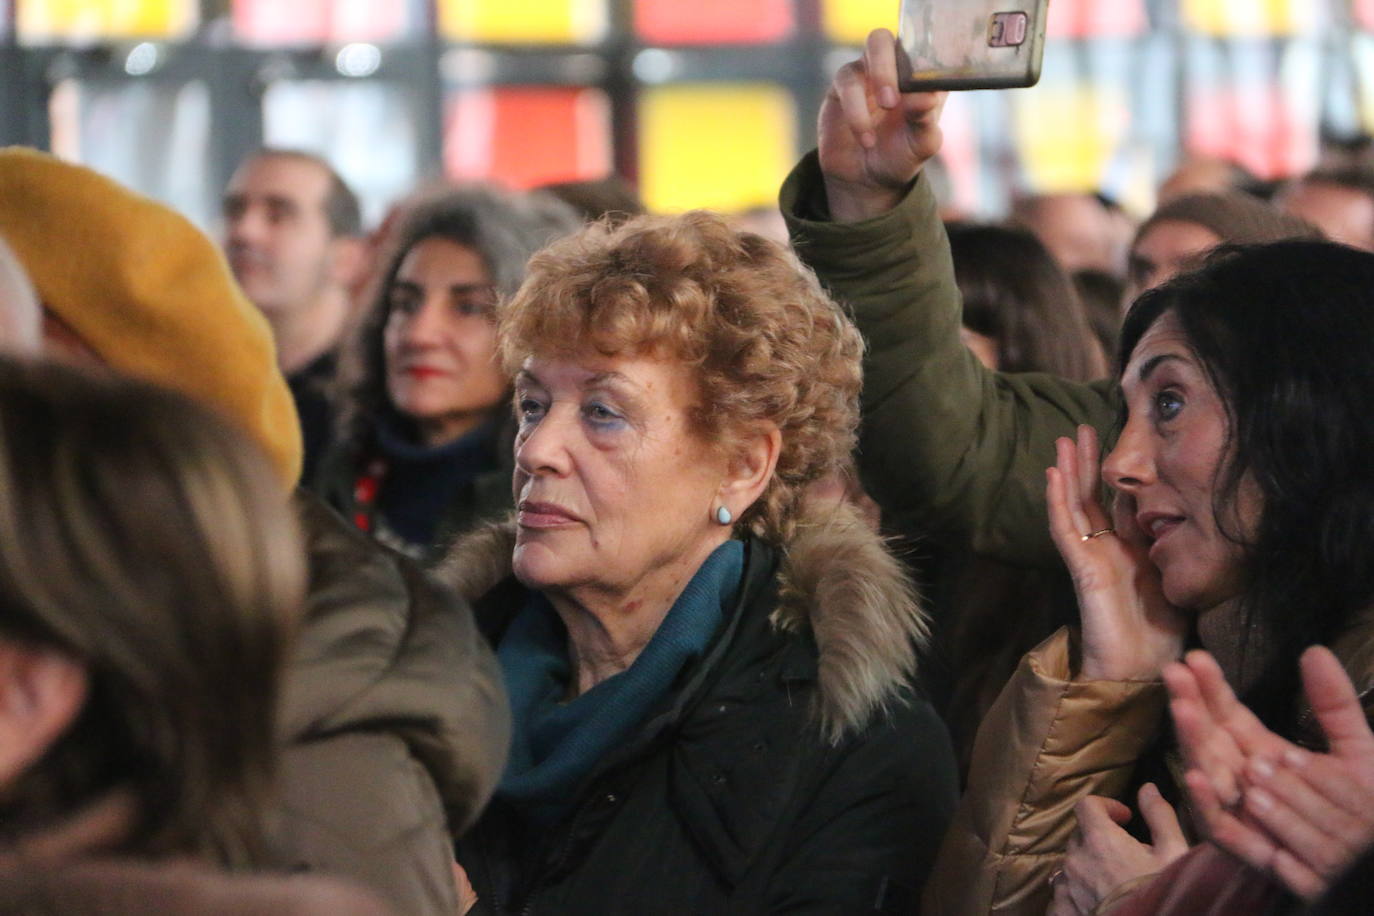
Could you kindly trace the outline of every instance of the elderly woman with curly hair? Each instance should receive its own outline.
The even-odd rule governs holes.
[[[493,803],[458,848],[482,913],[723,912],[864,912],[906,907],[913,901],[952,810],[956,781],[947,733],[911,683],[927,624],[899,564],[849,505],[808,498],[808,486],[847,468],[858,419],[861,342],[854,328],[787,251],[759,236],[735,232],[716,216],[697,213],[593,226],[535,255],[522,288],[499,316],[498,345],[503,364],[516,376],[515,518],[457,543],[443,571],[474,600],[480,625],[497,648],[512,703],[515,733],[511,759]]]

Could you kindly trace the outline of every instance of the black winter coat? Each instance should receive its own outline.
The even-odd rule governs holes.
[[[583,787],[570,815],[550,829],[535,831],[508,805],[496,800],[459,844],[458,857],[480,899],[474,914],[838,913],[911,912],[957,800],[957,779],[947,731],[928,703],[903,684],[894,684],[887,707],[847,730],[836,744],[825,739],[817,713],[822,689],[815,609],[807,627],[774,624],[784,572],[778,553],[759,541],[751,541],[738,602],[722,633],[633,739],[601,763]],[[477,603],[478,624],[495,645],[524,597],[520,585],[508,578]],[[849,627],[862,627],[864,610],[821,609]],[[811,554],[829,553],[841,568],[847,555],[832,544]],[[832,570],[837,577],[865,575],[862,561],[857,568]],[[860,682],[874,672],[839,673]]]
[[[452,493],[442,507],[431,545],[423,548],[406,542],[394,532],[384,532],[377,518],[370,519],[374,535],[387,546],[428,566],[443,557],[445,550],[455,537],[465,531],[508,514],[512,507],[511,482],[514,464],[512,438],[514,434],[513,427],[507,421],[498,431],[492,443],[492,455],[496,466],[467,480]],[[362,439],[349,439],[333,444],[323,453],[313,474],[308,480],[310,489],[343,516],[356,524],[359,512],[371,517],[372,512],[359,505],[357,492],[360,473],[377,453],[375,443],[369,436]],[[384,491],[378,498],[385,500]]]

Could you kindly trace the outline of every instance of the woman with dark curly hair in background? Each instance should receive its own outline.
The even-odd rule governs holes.
[[[549,240],[581,225],[571,208],[546,195],[524,195],[484,186],[469,186],[427,197],[402,219],[372,305],[361,322],[344,363],[339,439],[323,458],[313,488],[355,524],[384,543],[420,560],[432,560],[454,534],[509,509],[510,427],[506,407],[510,384],[495,360],[495,306],[519,286],[528,257]]]
[[[945,721],[949,724],[962,770],[966,770],[979,723],[1023,655],[1059,627],[1076,619],[1072,586],[1062,568],[1031,569],[972,554],[960,547],[918,542],[918,552],[933,554],[931,596],[936,618],[935,641],[951,686],[946,699],[936,677],[931,689]],[[1080,383],[1101,377],[1107,372],[1107,362],[1069,277],[1035,236],[1023,229],[970,223],[946,224],[956,279],[963,302],[962,339],[988,369],[1003,372],[1045,372]]]

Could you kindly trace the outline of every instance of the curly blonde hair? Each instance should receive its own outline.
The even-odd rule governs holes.
[[[549,246],[531,259],[523,286],[499,311],[498,350],[505,369],[513,373],[531,355],[586,353],[644,355],[680,360],[694,370],[700,401],[691,418],[698,434],[727,451],[769,422],[782,432],[782,445],[776,470],[763,495],[735,524],[778,545],[792,541],[807,484],[850,466],[859,416],[862,341],[855,327],[789,250],[756,234],[734,231],[720,215],[696,211],[676,216],[641,216],[617,226],[602,221]]]

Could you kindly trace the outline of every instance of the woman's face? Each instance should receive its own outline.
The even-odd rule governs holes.
[[[423,441],[433,445],[451,441],[480,424],[503,400],[508,385],[495,360],[494,290],[482,257],[473,249],[442,238],[427,238],[414,245],[405,256],[387,295],[389,313],[384,332],[387,392],[395,409],[416,423]]]
[[[543,591],[596,593],[611,600],[647,601],[672,600],[706,556],[729,536],[729,529],[713,520],[729,462],[693,431],[688,412],[699,400],[689,368],[675,360],[593,354],[578,357],[528,358],[515,382],[519,426],[515,447],[514,493],[519,513],[514,569],[523,584]],[[731,507],[737,517],[745,507]]]
[[[1220,244],[1222,240],[1215,232],[1197,223],[1166,219],[1156,223],[1137,239],[1129,254],[1128,281],[1123,302],[1123,311],[1142,293],[1158,286],[1190,267],[1203,255]]]
[[[1149,558],[1160,569],[1165,597],[1177,607],[1203,611],[1239,594],[1242,584],[1243,547],[1221,531],[1246,540],[1252,535],[1261,507],[1257,488],[1249,478],[1243,478],[1234,503],[1220,527],[1214,509],[1218,473],[1227,457],[1228,422],[1224,405],[1190,346],[1173,311],[1160,317],[1136,345],[1121,380],[1129,418],[1119,440],[1102,465],[1106,481],[1130,502],[1124,506],[1149,543]]]

